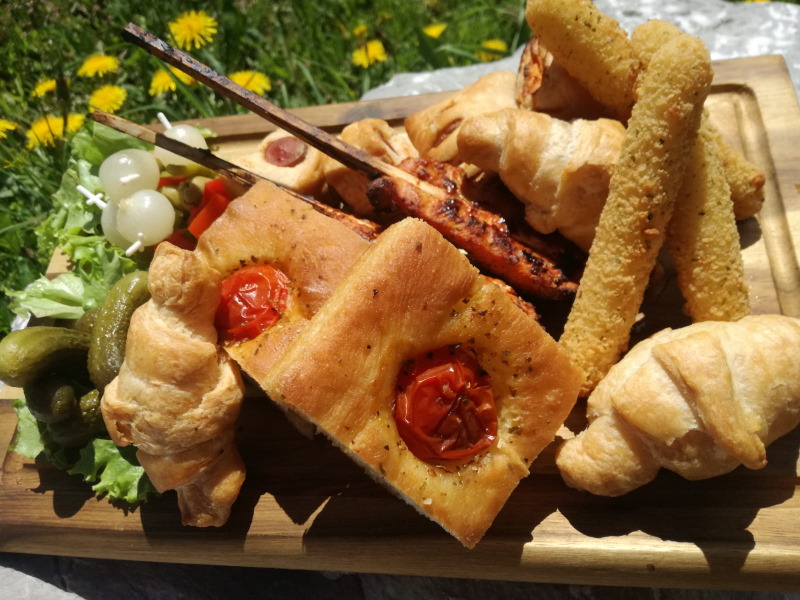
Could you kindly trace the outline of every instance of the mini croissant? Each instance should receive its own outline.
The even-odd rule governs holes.
[[[136,444],[138,460],[159,492],[176,488],[183,524],[197,526],[219,526],[225,523],[245,477],[245,466],[234,443],[235,424],[239,414],[244,388],[238,369],[218,345],[213,316],[219,302],[219,274],[195,253],[164,243],[158,246],[149,272],[149,287],[153,297],[133,314],[128,334],[125,359],[118,376],[106,387],[101,406],[103,417],[113,441],[118,445]]]
[[[619,496],[651,481],[662,466],[692,481],[724,474],[742,464],[754,470],[766,466],[766,446],[800,424],[800,320],[780,315],[752,315],[735,322],[706,321],[675,330],[665,330],[636,345],[623,360],[613,367],[588,399],[589,428],[561,445],[557,453],[557,466],[568,485],[600,495]]]
[[[610,119],[563,121],[541,113],[516,109],[506,109],[466,119],[457,134],[458,158],[481,168],[498,173],[505,184],[526,206],[525,218],[532,227],[544,234],[557,230],[588,252],[594,232],[607,196],[609,181],[620,152],[625,130],[621,123]]]

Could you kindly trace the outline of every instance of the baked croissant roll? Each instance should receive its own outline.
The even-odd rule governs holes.
[[[621,123],[610,119],[563,121],[544,114],[518,109],[506,109],[470,118],[462,124],[457,137],[458,155],[461,160],[498,173],[505,184],[526,205],[525,218],[532,227],[542,233],[551,233],[556,230],[585,250],[589,249],[600,214],[607,198],[609,181],[620,152],[626,130]]]
[[[467,118],[508,108],[516,108],[515,91],[516,74],[512,71],[497,71],[486,75],[440,102],[406,117],[404,125],[410,139],[421,157],[430,158],[447,162],[454,160],[458,152],[457,141],[458,130]]]
[[[636,345],[602,380],[588,399],[589,427],[573,439],[565,441],[557,452],[557,465],[567,485],[600,495],[619,496],[651,481],[662,466],[692,481],[724,474],[742,464],[754,470],[766,466],[765,447],[800,424],[800,320],[780,315],[752,315],[735,322],[706,321],[675,330],[665,330]]]
[[[244,388],[237,367],[217,344],[217,333],[212,322],[219,300],[219,274],[198,255],[165,242],[158,246],[149,271],[149,287],[153,298],[133,313],[128,334],[125,359],[119,374],[106,388],[101,403],[102,414],[111,438],[119,446],[134,444],[137,448],[137,457],[158,491],[176,489],[183,524],[197,526],[219,526],[225,523],[245,477],[245,467],[234,442],[234,427],[239,414]]]

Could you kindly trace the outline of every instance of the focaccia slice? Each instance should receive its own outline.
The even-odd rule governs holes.
[[[313,423],[372,476],[471,548],[480,540],[519,481],[528,474],[531,462],[553,439],[577,398],[581,378],[552,338],[501,289],[481,275],[457,249],[421,220],[407,219],[388,228],[367,251],[260,383],[274,401]],[[497,411],[497,435],[490,447],[469,460],[436,462],[417,459],[400,436],[393,412],[398,375],[410,358],[455,344],[470,350],[489,377]]]
[[[260,380],[290,341],[330,295],[337,284],[370,244],[342,223],[319,213],[307,204],[268,181],[261,181],[231,203],[223,215],[215,221],[199,239],[196,251],[212,267],[225,277],[241,267],[256,264],[269,264],[287,275],[292,294],[290,306],[274,326],[253,339],[238,343],[226,343],[223,348],[256,381]]]

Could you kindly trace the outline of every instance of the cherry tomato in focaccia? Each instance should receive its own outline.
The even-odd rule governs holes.
[[[394,412],[399,434],[411,452],[420,459],[428,461],[438,459],[459,460],[471,457],[488,448],[497,436],[497,414],[489,377],[480,367],[474,355],[462,348],[440,348],[415,359],[402,369],[399,377]]]
[[[221,300],[216,315],[215,324],[222,341],[240,341],[257,337],[260,333],[272,327],[278,320],[285,309],[289,293],[288,286],[288,278],[280,271],[268,265],[257,265],[240,269],[225,279],[221,286]]]

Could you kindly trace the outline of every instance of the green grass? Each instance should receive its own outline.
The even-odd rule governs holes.
[[[177,91],[154,97],[148,93],[153,73],[162,65],[156,58],[122,39],[121,30],[131,21],[164,40],[169,38],[168,23],[196,5],[176,0],[142,0],[135,2],[72,0],[56,0],[48,2],[14,1],[0,13],[0,117],[19,125],[0,142],[0,270],[4,275],[2,288],[21,289],[45,270],[52,248],[39,246],[34,229],[47,216],[69,154],[68,141],[58,139],[53,147],[26,149],[25,133],[36,119],[45,114],[88,113],[88,97],[101,84],[119,85],[127,91],[127,99],[117,114],[137,122],[153,122],[159,110],[173,120],[209,117],[244,112],[240,107],[201,86],[179,86]],[[524,21],[524,0],[475,0],[466,11],[462,3],[451,0],[304,0],[293,1],[241,0],[234,2],[217,0],[201,7],[218,21],[218,31],[210,44],[189,53],[225,75],[238,70],[257,70],[269,76],[273,86],[265,96],[283,108],[356,100],[367,90],[388,80],[395,72],[417,71],[481,62],[476,56],[485,40],[500,39],[508,46],[507,54],[527,39],[529,32]],[[97,78],[77,77],[77,71],[86,57],[99,52],[119,58],[122,66],[116,73]],[[368,40],[381,40],[387,59],[364,68],[352,64],[352,51]],[[12,317],[5,297],[0,295],[0,337],[7,332]],[[37,99],[30,96],[38,82],[50,79],[58,81],[57,89]],[[448,25],[438,40],[425,36],[421,29],[437,21]],[[353,31],[360,27],[366,31],[357,36]]]

